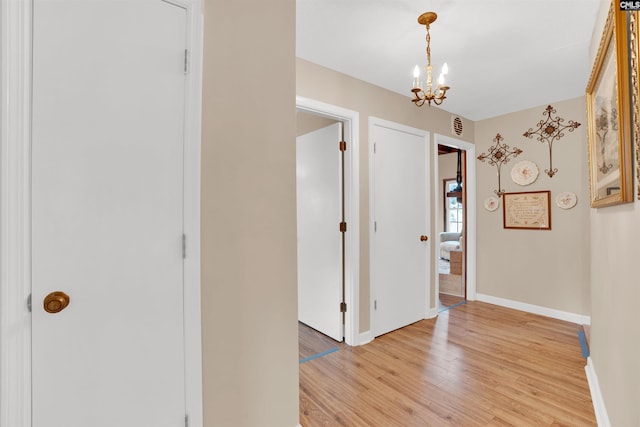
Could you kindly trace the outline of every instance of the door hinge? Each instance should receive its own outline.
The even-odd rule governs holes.
[[[182,236],[182,255],[183,259],[186,259],[186,236],[184,233]]]
[[[377,310],[377,300],[374,300],[374,310]]]
[[[346,151],[347,147],[347,145],[346,141],[340,141],[339,144],[339,150],[342,152]]]
[[[184,74],[189,74],[189,53],[188,49],[185,49],[184,52]]]
[[[32,294],[28,294],[30,295],[27,297],[26,305],[29,312],[32,312]]]
[[[185,415],[185,427],[189,427],[189,416],[187,415]]]
[[[377,232],[377,221],[374,221],[374,232]]]
[[[341,302],[340,305],[340,312],[342,313],[346,313],[347,311],[347,306],[346,302]]]
[[[373,146],[373,151],[375,155],[376,152],[376,143],[374,143]]]
[[[347,231],[347,223],[343,221],[339,225],[339,231],[343,233]]]

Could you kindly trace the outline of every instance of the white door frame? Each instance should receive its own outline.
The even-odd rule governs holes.
[[[298,110],[340,121],[344,124],[344,137],[347,142],[347,149],[345,153],[345,180],[344,184],[345,192],[345,220],[347,224],[347,231],[345,235],[345,301],[347,305],[347,311],[345,316],[344,335],[346,344],[354,346],[362,344],[359,333],[359,154],[359,113],[336,106],[307,98],[296,96],[296,106]]]
[[[2,1],[0,10],[1,28],[1,101],[0,183],[0,427],[31,427],[31,314],[29,310],[31,289],[31,116],[32,0]],[[184,225],[187,238],[187,256],[184,263],[185,371],[186,408],[190,426],[203,427],[200,292],[200,161],[203,22],[201,0],[157,0],[169,2],[187,10],[188,24],[187,42],[190,47],[190,71],[186,78],[184,209]]]
[[[369,244],[370,252],[369,257],[370,261],[369,265],[370,279],[370,323],[371,327],[370,338],[375,340],[375,311],[374,302],[376,295],[376,280],[373,262],[375,250],[375,236],[374,223],[375,219],[374,202],[374,186],[375,182],[374,169],[374,145],[373,130],[376,125],[412,134],[423,137],[426,147],[424,152],[428,153],[429,148],[431,132],[390,121],[374,117],[369,117],[368,130],[368,150],[369,172]],[[430,309],[431,305],[431,278],[434,273],[430,271],[425,284],[426,288],[426,298],[424,314],[424,318],[429,318],[434,317]],[[431,202],[433,196],[427,195],[426,202],[427,224],[429,224],[430,230],[426,230],[429,234],[434,228],[431,219]],[[426,168],[426,175],[428,177],[431,159],[427,159]],[[432,192],[433,185],[430,184],[426,187]],[[426,262],[431,262],[430,257]],[[433,253],[433,249],[427,253]]]
[[[442,135],[436,133],[433,153],[434,159],[438,159],[438,144],[441,144],[465,150],[467,154],[467,158],[465,170],[466,183],[466,204],[464,208],[466,211],[466,240],[464,244],[466,252],[467,300],[472,301],[476,300],[477,291],[476,282],[476,264],[477,249],[476,242],[476,219],[477,215],[476,200],[476,146],[471,143]],[[435,197],[435,208],[437,213],[441,210],[443,202],[439,197]],[[438,162],[434,161],[434,182],[438,183]],[[436,280],[435,294],[437,300],[439,293],[439,274],[435,274]],[[439,249],[434,252],[439,255]],[[436,244],[439,244],[436,239]]]

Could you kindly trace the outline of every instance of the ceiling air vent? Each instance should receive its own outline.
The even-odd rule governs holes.
[[[458,136],[462,136],[463,134],[463,122],[461,118],[456,116],[452,116],[451,121],[452,130],[452,134]]]

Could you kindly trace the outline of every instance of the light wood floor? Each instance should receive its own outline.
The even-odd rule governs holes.
[[[466,299],[462,296],[456,296],[448,294],[442,293],[440,293],[439,296],[438,300],[439,304],[439,309],[441,310],[444,308],[453,306],[462,302]]]
[[[345,345],[344,343],[336,341],[299,322],[299,359],[302,360],[327,351],[337,347],[341,347]]]
[[[357,347],[328,343],[333,346],[340,345],[340,350],[300,364],[300,420],[303,427],[326,426],[374,426],[379,427],[406,426],[595,426],[596,422],[584,369],[586,361],[582,356],[577,332],[582,328],[574,324],[478,302],[469,302],[441,313],[437,319],[424,320],[377,338],[372,343]],[[305,339],[312,339],[316,331],[311,332]],[[307,342],[305,352],[313,346]]]

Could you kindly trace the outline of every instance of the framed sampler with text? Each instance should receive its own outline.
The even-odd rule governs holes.
[[[523,229],[546,230],[551,230],[551,226],[550,191],[537,191],[531,192],[503,193],[503,220],[505,229]]]

